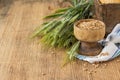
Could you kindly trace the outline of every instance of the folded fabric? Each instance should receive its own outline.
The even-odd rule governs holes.
[[[98,43],[100,43],[103,47],[104,45],[104,47],[100,53],[99,55],[95,56],[87,56],[81,55],[77,53],[75,53],[75,57],[79,59],[84,61],[88,61],[90,63],[101,62],[111,60],[119,56],[120,54],[120,24],[117,24],[110,34],[109,34],[105,40],[98,41]]]

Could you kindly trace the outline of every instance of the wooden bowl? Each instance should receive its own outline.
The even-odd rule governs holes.
[[[80,20],[74,24],[74,34],[77,39],[81,41],[88,42],[95,42],[100,40],[104,38],[105,34],[105,24],[101,21],[93,19],[82,19],[84,20]]]

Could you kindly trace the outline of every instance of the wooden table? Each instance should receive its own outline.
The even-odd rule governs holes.
[[[69,64],[62,68],[61,67],[61,66],[65,52],[65,50],[61,49],[49,49],[42,45],[43,44],[38,44],[38,39],[32,39],[34,40],[29,39],[30,34],[34,31],[33,30],[43,22],[42,18],[43,16],[48,14],[52,11],[48,9],[50,5],[52,10],[59,7],[57,3],[55,2],[28,2],[16,1],[9,6],[9,10],[8,8],[5,15],[4,12],[3,8],[0,8],[0,80],[120,80],[120,58],[118,58],[112,61],[106,63],[102,63],[98,65],[90,64],[86,62],[80,61],[78,60]]]

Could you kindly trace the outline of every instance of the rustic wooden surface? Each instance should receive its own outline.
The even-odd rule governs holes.
[[[65,51],[66,50],[60,49],[49,49],[40,44],[38,44],[38,40],[36,39],[33,40],[29,39],[29,37],[33,30],[43,22],[41,18],[51,12],[48,8],[50,5],[52,9],[58,8],[58,4],[54,2],[48,2],[50,3],[44,2],[29,2],[23,3],[19,1],[13,3],[9,7],[9,9],[4,7],[0,9],[0,80],[120,80],[120,58],[118,58],[110,62],[98,64],[100,65],[93,65],[86,62],[80,61],[78,60],[69,64],[62,68],[61,67],[62,62]],[[4,14],[4,9],[6,9],[6,11]],[[88,71],[87,71],[83,69],[88,69]],[[92,73],[89,72],[93,71],[92,72]]]

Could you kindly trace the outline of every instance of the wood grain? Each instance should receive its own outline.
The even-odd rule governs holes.
[[[43,22],[42,18],[43,16],[48,14],[52,11],[48,9],[50,5],[52,9],[59,8],[58,3],[54,2],[48,2],[50,3],[44,2],[43,2],[22,3],[22,1],[21,1],[16,1],[10,6],[6,16],[4,18],[0,18],[0,80],[120,80],[120,61],[119,63],[120,58],[118,58],[112,61],[105,63],[101,63],[97,68],[96,65],[89,64],[89,63],[77,60],[76,62],[73,62],[67,65],[63,68],[61,68],[61,66],[65,51],[64,49],[49,49],[42,45],[43,44],[38,44],[38,39],[31,40],[29,37],[33,30]],[[93,70],[92,74],[88,73]],[[88,71],[83,70],[88,68]]]

